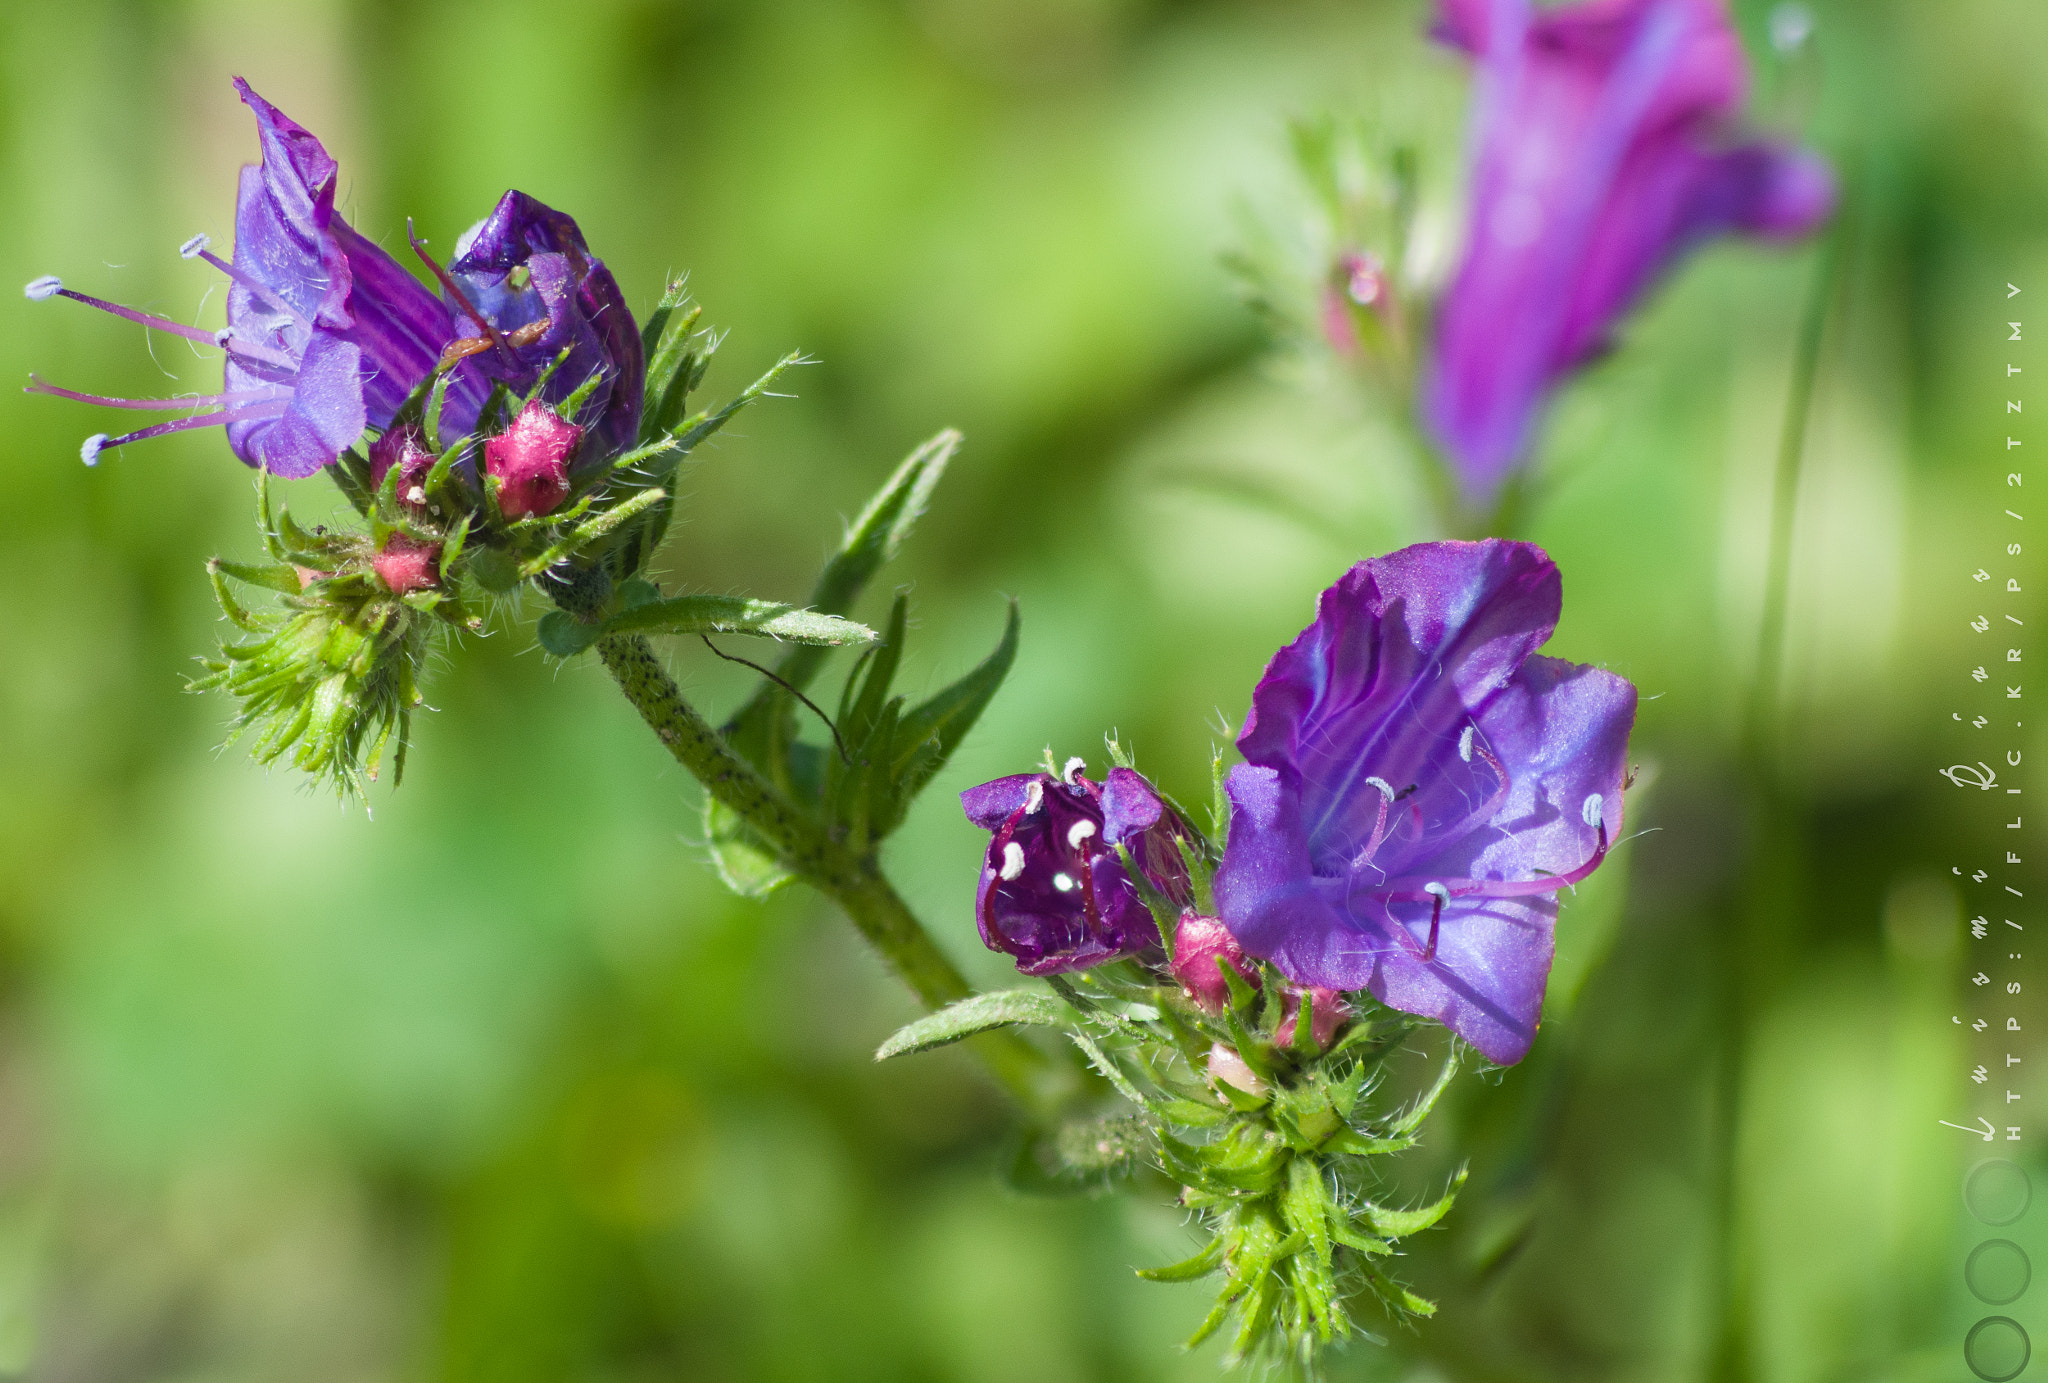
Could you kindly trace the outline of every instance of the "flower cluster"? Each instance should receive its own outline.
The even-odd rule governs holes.
[[[31,380],[30,390],[108,407],[186,413],[134,432],[88,437],[81,456],[94,465],[108,449],[186,429],[222,426],[231,452],[261,475],[269,565],[210,564],[222,608],[254,641],[227,645],[195,686],[231,691],[262,761],[285,757],[313,774],[358,788],[395,734],[401,755],[430,631],[439,626],[481,628],[464,583],[499,593],[531,579],[597,631],[667,528],[669,479],[683,454],[767,386],[765,378],[722,412],[686,422],[682,409],[716,340],[699,331],[678,284],[663,298],[644,336],[610,273],[570,217],[515,189],[462,237],[445,267],[414,237],[412,247],[441,289],[437,294],[349,224],[335,207],[339,168],[317,138],[237,79],[235,88],[256,119],[261,161],[240,174],[231,259],[197,235],[180,250],[227,276],[226,327],[214,333],[90,296],[43,276],[25,289],[35,301],[61,296],[223,351],[222,391],[164,400],[113,398]],[[303,478],[326,469],[366,523],[366,532],[308,532],[270,509],[268,478]],[[246,611],[225,585],[228,579],[277,594],[276,611]]]
[[[1347,1269],[1398,1311],[1425,1310],[1374,1265],[1395,1230],[1427,1222],[1365,1203],[1355,1159],[1407,1146],[1426,1106],[1377,1117],[1366,1100],[1379,1059],[1420,1019],[1438,1022],[1495,1064],[1520,1061],[1537,1032],[1560,895],[1602,864],[1621,828],[1635,688],[1615,674],[1538,655],[1561,613],[1558,568],[1531,543],[1429,542],[1360,563],[1322,594],[1314,623],[1274,656],[1257,686],[1237,745],[1245,761],[1217,781],[1227,832],[1220,849],[1127,763],[1097,786],[1073,759],[1060,771],[1000,778],[962,794],[968,818],[991,834],[975,897],[982,938],[1029,975],[1052,977],[1091,1035],[1090,1058],[1148,1113],[1156,1154],[1216,1233],[1206,1265],[1229,1273],[1218,1311],[1240,1314],[1239,1355],[1274,1334],[1297,1350],[1347,1329],[1332,1302]],[[1127,1057],[1158,1090],[1147,1096],[1121,1066]],[[1267,1301],[1269,1273],[1291,1293]]]

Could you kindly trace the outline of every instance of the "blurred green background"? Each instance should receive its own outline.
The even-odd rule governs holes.
[[[1212,1377],[1215,1355],[1173,1349],[1203,1312],[1202,1288],[1144,1285],[1129,1269],[1183,1257],[1192,1236],[1161,1197],[1026,1201],[998,1184],[1006,1108],[964,1056],[868,1061],[911,1006],[837,916],[801,891],[755,906],[722,895],[697,844],[696,795],[588,661],[552,666],[515,620],[446,653],[402,792],[374,794],[374,819],[218,748],[227,707],[180,691],[220,629],[200,564],[257,550],[248,473],[203,431],[128,449],[88,474],[76,445],[120,418],[0,394],[0,1049],[0,1374],[51,1380],[1156,1380]],[[800,600],[839,523],[915,441],[956,424],[969,442],[894,579],[915,585],[914,667],[935,687],[983,655],[1018,595],[1026,638],[1011,684],[890,849],[889,865],[919,912],[981,982],[1007,973],[972,934],[977,841],[951,794],[1055,750],[1093,758],[1113,726],[1157,778],[1192,797],[1266,658],[1350,561],[1429,534],[1382,427],[1342,377],[1268,339],[1218,263],[1251,216],[1291,226],[1285,121],[1324,110],[1368,114],[1424,149],[1439,255],[1452,235],[1465,80],[1406,0],[794,0],[13,4],[0,12],[0,264],[188,320],[217,321],[219,280],[173,252],[195,230],[231,241],[233,174],[255,143],[227,77],[239,73],[327,142],[355,225],[396,247],[408,214],[443,249],[510,184],[572,212],[640,308],[680,269],[729,337],[711,391],[730,391],[788,348],[816,354],[789,400],[749,413],[699,464],[661,567],[680,586]],[[1550,1016],[1527,1063],[1461,1089],[1405,1172],[1418,1194],[1469,1158],[1474,1179],[1446,1226],[1413,1241],[1402,1270],[1443,1312],[1335,1362],[1341,1379],[1957,1380],[1968,1323],[1961,1172],[1983,1147],[1936,1124],[1966,1107],[1961,865],[1985,862],[1988,817],[1932,775],[1954,753],[1973,588],[2002,496],[2005,280],[2048,295],[2048,11],[2026,0],[1817,2],[1819,70],[1762,77],[1767,96],[1850,169],[1858,235],[1822,367],[1797,531],[1785,688],[1761,779],[1738,743],[1754,665],[1773,457],[1811,254],[1720,245],[1690,263],[1554,413],[1531,530],[1566,572],[1566,617],[1551,652],[1621,670],[1643,688],[1635,839],[1564,910]],[[0,366],[114,394],[210,387],[218,367],[93,312],[0,294]],[[745,684],[698,649],[675,649],[678,676],[714,712]],[[1250,508],[1188,481],[1222,472],[1285,503]],[[2048,1336],[2043,1286],[2008,1312]],[[2042,1209],[2011,1231],[2048,1265]],[[1769,7],[1735,6],[1759,56]]]

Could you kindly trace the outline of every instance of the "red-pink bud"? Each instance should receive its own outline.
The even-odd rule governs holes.
[[[1310,1035],[1318,1052],[1328,1047],[1342,1023],[1353,1015],[1338,991],[1320,986],[1309,986],[1307,992],[1311,997]],[[1275,1033],[1274,1044],[1284,1047],[1292,1047],[1298,1028],[1302,989],[1290,984],[1282,994],[1282,1017]]]
[[[441,548],[440,544],[419,542],[395,532],[388,536],[383,546],[371,561],[378,576],[394,594],[403,595],[435,586],[438,582]]]
[[[1220,957],[1256,988],[1256,973],[1239,944],[1219,919],[1183,912],[1176,928],[1171,972],[1197,1003],[1210,1012],[1221,1012],[1230,1002],[1229,985],[1217,965]]]
[[[423,510],[426,503],[424,484],[436,461],[435,456],[426,450],[418,434],[409,427],[389,430],[372,443],[368,456],[374,486],[381,487],[394,466],[399,470],[394,489],[399,503],[415,510]]]
[[[506,520],[513,520],[549,513],[561,504],[569,489],[568,470],[583,437],[583,428],[561,418],[552,408],[536,399],[528,403],[506,432],[485,441],[485,464],[488,474],[499,481],[498,504]]]

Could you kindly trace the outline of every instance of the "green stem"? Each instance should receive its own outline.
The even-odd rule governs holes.
[[[687,702],[642,635],[611,635],[598,639],[595,650],[625,696],[678,762],[702,783],[712,797],[748,822],[797,874],[837,902],[898,977],[932,1010],[972,994],[971,985],[939,948],[870,859],[858,856],[826,833],[729,746],[721,734]],[[999,1081],[1033,1114],[1046,1112],[1050,1096],[1044,1080],[1049,1064],[1040,1052],[1012,1033],[989,1033],[972,1042]]]
[[[1714,1273],[1718,1288],[1718,1327],[1708,1374],[1715,1383],[1746,1383],[1753,1376],[1749,1323],[1754,1311],[1754,1285],[1743,1243],[1737,1157],[1741,1134],[1741,1102],[1748,1072],[1748,1037],[1766,1001],[1756,976],[1772,972],[1764,960],[1793,942],[1773,916],[1783,910],[1787,841],[1797,828],[1773,754],[1785,659],[1784,647],[1798,495],[1822,348],[1852,229],[1845,213],[1826,241],[1812,279],[1796,346],[1773,483],[1769,546],[1756,671],[1742,731],[1741,751],[1752,802],[1743,890],[1735,905],[1736,916],[1720,929],[1718,965],[1722,1020],[1714,1086],[1718,1117],[1712,1170],[1716,1233]]]

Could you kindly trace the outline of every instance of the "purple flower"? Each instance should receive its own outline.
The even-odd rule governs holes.
[[[566,348],[568,356],[548,379],[544,399],[560,403],[596,374],[600,381],[577,413],[588,439],[577,462],[591,463],[629,448],[636,443],[643,400],[645,365],[640,332],[612,275],[601,260],[592,257],[574,220],[520,191],[507,191],[489,216],[462,235],[443,281],[473,366],[489,379],[503,382],[515,393],[525,395]],[[452,390],[450,419],[461,431],[473,427],[477,407],[456,408]]]
[[[1081,969],[1158,948],[1158,926],[1122,865],[1115,847],[1123,844],[1151,883],[1179,905],[1188,901],[1187,875],[1175,841],[1179,826],[1148,782],[1132,769],[1114,768],[1100,786],[1081,775],[1081,760],[1070,760],[1064,779],[1041,773],[1008,776],[962,792],[963,809],[976,825],[993,833],[977,892],[976,913],[983,942],[992,949],[1014,956],[1022,974],[1041,975]]]
[[[1551,961],[1557,894],[1599,865],[1621,825],[1626,745],[1637,701],[1634,686],[1612,673],[1534,655],[1552,632],[1562,601],[1558,570],[1542,550],[1528,543],[1426,543],[1357,565],[1320,597],[1316,621],[1270,661],[1237,744],[1247,761],[1228,776],[1232,818],[1226,854],[1215,881],[1219,914],[1244,946],[1301,984],[1370,992],[1397,1009],[1440,1020],[1498,1064],[1519,1061],[1532,1042]]]
[[[1538,12],[1528,0],[1439,0],[1435,35],[1478,59],[1471,209],[1463,260],[1437,312],[1433,350],[1422,388],[1422,412],[1460,474],[1468,499],[1483,503],[1523,457],[1546,394],[1562,376],[1605,349],[1617,319],[1666,266],[1699,241],[1732,230],[1782,239],[1810,231],[1834,205],[1833,179],[1821,159],[1789,146],[1732,140],[1728,128],[1745,95],[1744,57],[1720,0],[1591,0]]]
[[[204,235],[185,242],[181,254],[203,259],[229,277],[226,331],[211,333],[71,291],[55,278],[36,279],[25,291],[32,300],[61,295],[182,337],[225,348],[225,381],[222,393],[165,400],[122,399],[79,393],[34,381],[31,390],[119,408],[171,410],[214,408],[116,437],[98,434],[83,444],[82,459],[93,465],[104,448],[195,427],[224,425],[232,451],[246,463],[289,478],[311,475],[356,442],[367,426],[384,426],[456,334],[451,315],[440,301],[382,250],[359,236],[333,208],[338,166],[315,138],[236,79],[236,89],[257,118],[262,154],[260,165],[242,170],[237,200],[235,252],[231,263],[211,253]],[[470,377],[463,390],[480,404],[485,395],[478,377]]]

